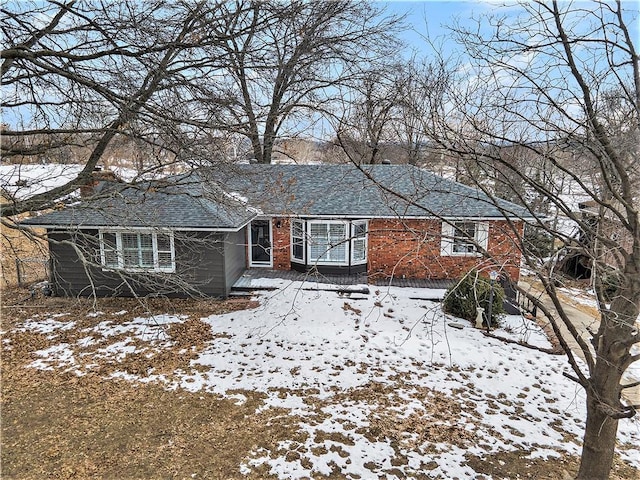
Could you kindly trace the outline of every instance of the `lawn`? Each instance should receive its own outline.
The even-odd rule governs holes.
[[[366,294],[318,290],[316,284],[284,283],[252,300],[196,301],[75,300],[52,298],[27,299],[22,291],[5,292],[2,301],[2,478],[493,478],[568,478],[576,472],[585,407],[583,391],[561,374],[567,369],[565,358],[487,337],[467,323],[444,316],[429,290],[384,287]],[[615,476],[636,479],[640,472],[640,423],[636,419],[621,421]],[[536,326],[511,316],[496,334],[546,347],[550,346]],[[460,329],[449,326],[453,322],[465,325]]]

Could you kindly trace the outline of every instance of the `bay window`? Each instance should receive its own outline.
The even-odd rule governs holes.
[[[362,265],[367,263],[367,220],[350,221],[346,220],[309,220],[293,219],[291,223],[291,260],[296,263],[339,266]]]

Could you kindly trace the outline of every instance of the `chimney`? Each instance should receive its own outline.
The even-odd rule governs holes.
[[[114,182],[119,180],[111,170],[103,170],[101,166],[96,166],[90,176],[88,182],[80,187],[80,194],[82,198],[90,197],[97,193],[100,189],[101,184],[105,182]]]

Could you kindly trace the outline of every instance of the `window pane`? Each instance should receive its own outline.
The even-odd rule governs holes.
[[[157,237],[157,248],[159,252],[170,252],[171,249],[171,245],[170,236],[166,234],[158,234]]]
[[[292,258],[299,260],[304,260],[304,223],[300,221],[294,220],[292,222],[292,251]]]
[[[474,243],[476,235],[476,224],[472,222],[458,222],[454,224],[454,230],[453,253],[474,253],[476,250]]]
[[[304,233],[303,225],[302,222],[298,221],[293,221],[292,226],[292,233],[293,237],[302,237]]]
[[[310,226],[310,234],[313,239],[326,240],[328,239],[327,225],[325,224],[312,223]]]
[[[110,267],[118,267],[118,259],[117,252],[114,250],[106,250],[105,248],[104,255],[105,266]]]
[[[138,236],[137,234],[127,233],[123,233],[122,236],[122,243],[123,249],[131,249],[133,248],[137,249],[138,247]]]
[[[329,224],[329,230],[331,239],[339,241],[342,240],[346,238],[346,225],[342,224]]]
[[[118,267],[118,259],[116,247],[116,234],[112,232],[103,232],[102,235],[102,246],[101,244],[103,255],[103,264],[108,267]]]
[[[334,262],[346,262],[346,243],[341,244],[333,247],[329,250],[328,255],[328,260]]]
[[[158,255],[158,263],[160,268],[170,268],[173,266],[172,263],[172,256],[170,252],[159,252]]]
[[[311,245],[310,250],[310,254],[311,260],[320,260],[324,258],[322,258],[326,253],[327,247],[325,243],[320,245],[316,243],[315,243]]]
[[[145,250],[141,252],[141,265],[139,266],[148,267],[154,267],[154,265],[153,250]]]
[[[137,267],[139,266],[139,262],[138,251],[125,250],[123,253],[124,265],[126,267]]]
[[[366,257],[366,249],[365,247],[366,243],[364,239],[358,239],[353,241],[353,251],[352,253],[354,261],[363,261]]]
[[[304,258],[304,248],[302,244],[294,243],[293,245],[292,252],[294,258],[296,259],[303,260]]]
[[[102,236],[103,244],[105,249],[115,249],[116,247],[116,234],[114,233],[110,233],[106,232],[102,234]]]
[[[454,243],[453,250],[456,253],[471,253],[475,252],[475,249],[474,245],[462,243]]]
[[[347,225],[343,224],[330,224],[331,249],[329,252],[329,261],[344,263],[346,262],[347,246],[346,239],[347,241]]]
[[[327,224],[311,223],[309,227],[310,241],[311,242],[310,251],[311,260],[324,260],[328,246],[328,231]]]
[[[473,239],[475,234],[475,224],[468,222],[459,222],[455,224],[455,237],[461,237],[465,238],[465,237]]]
[[[353,223],[353,237],[356,238],[360,237],[364,237],[366,233],[366,223],[362,222],[357,222],[359,223]]]
[[[141,234],[139,235],[140,241],[140,245],[142,249],[148,249],[152,250],[153,248],[153,244],[152,235],[150,234]]]

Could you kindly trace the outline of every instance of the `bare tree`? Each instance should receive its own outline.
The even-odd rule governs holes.
[[[211,117],[226,125],[228,131],[241,134],[250,140],[253,157],[260,163],[271,163],[276,138],[291,135],[312,125],[319,113],[331,110],[332,101],[339,92],[338,88],[355,78],[363,66],[383,60],[397,42],[392,37],[400,27],[400,21],[392,16],[383,16],[383,12],[371,3],[339,0],[328,2],[247,2],[247,9],[238,19],[212,24],[212,28],[221,36],[227,37],[224,47],[224,93],[231,100],[225,109],[211,112]],[[242,8],[237,5],[228,8]]]
[[[448,163],[455,167],[456,180],[463,181],[466,173],[472,166],[449,154],[439,141],[443,135],[442,127],[443,119],[448,115],[446,97],[451,80],[449,71],[444,60],[439,58],[429,60],[415,56],[408,60],[399,61],[394,59],[362,74],[353,84],[343,100],[342,116],[336,120],[337,143],[343,147],[348,158],[360,164],[376,164],[387,158],[395,163],[406,163],[426,166],[433,171],[446,169]]]
[[[384,151],[385,143],[396,143],[392,131],[399,101],[399,91],[397,87],[397,67],[393,65],[383,68],[364,72],[361,78],[354,82],[351,94],[352,98],[345,102],[345,111],[340,120],[337,129],[337,141],[345,150],[347,157],[358,164],[377,164],[384,160]]]
[[[59,153],[70,146],[78,145],[84,148],[83,169],[78,176],[64,185],[3,208],[3,217],[50,207],[52,203],[88,181],[91,173],[115,139],[125,137],[133,138],[172,153],[166,158],[187,157],[202,136],[202,128],[193,122],[200,105],[197,87],[203,76],[220,68],[221,53],[213,48],[226,40],[226,35],[210,30],[209,25],[244,13],[239,9],[230,11],[218,3],[168,2],[161,0],[148,3],[113,1],[70,1],[61,3],[17,2],[4,4],[2,8],[2,27],[3,31],[1,77],[3,89],[3,127],[2,156],[7,159],[38,155],[54,161]],[[225,100],[219,97],[209,97],[208,103],[219,104]]]
[[[398,96],[396,120],[394,129],[398,140],[406,150],[408,163],[415,165],[422,163],[429,152],[438,151],[438,146],[433,137],[438,135],[438,128],[445,113],[443,109],[443,98],[446,89],[449,84],[448,71],[440,60],[432,63],[414,58],[402,67],[396,81],[397,96]],[[425,116],[423,112],[431,112]]]
[[[640,356],[631,349],[640,339],[636,322],[640,312],[640,228],[638,212],[638,135],[640,127],[640,60],[630,27],[636,19],[623,2],[594,1],[590,5],[538,1],[522,3],[520,10],[483,18],[476,29],[453,29],[473,62],[460,71],[449,96],[453,114],[446,119],[447,133],[440,138],[441,144],[462,158],[470,159],[479,166],[478,186],[491,195],[508,190],[513,200],[528,207],[538,220],[529,223],[551,234],[559,244],[554,260],[569,252],[582,255],[590,263],[601,319],[598,330],[590,333],[590,341],[585,340],[579,327],[571,322],[557,292],[562,279],[554,261],[542,265],[523,240],[521,247],[527,267],[534,271],[552,302],[554,309],[539,305],[550,320],[574,372],[570,376],[586,390],[587,416],[579,478],[608,478],[612,465],[619,419],[633,416],[639,406],[621,402],[622,391],[635,385],[625,385],[621,376]],[[579,238],[557,224],[545,223],[540,199],[582,230]],[[593,205],[588,212],[580,212],[576,201],[566,190],[569,184]],[[569,336],[578,344],[587,364],[584,369],[567,343]],[[536,161],[544,168],[533,168]],[[487,25],[494,27],[487,35]]]
[[[223,66],[223,45],[228,35],[209,28],[213,23],[234,21],[250,7],[241,5],[231,10],[222,2],[155,1],[142,3],[133,1],[68,1],[63,2],[5,2],[2,7],[1,71],[3,120],[1,150],[4,161],[29,161],[35,159],[49,163],[80,163],[80,168],[71,165],[57,178],[22,179],[24,195],[15,188],[3,189],[2,220],[3,248],[5,238],[14,243],[4,251],[16,253],[15,243],[44,236],[15,223],[29,212],[54,208],[62,201],[76,201],[75,190],[94,183],[93,170],[118,150],[131,156],[140,152],[138,171],[166,169],[168,163],[217,159],[210,152],[219,148],[224,136],[215,123],[202,121],[202,104],[207,103],[208,112],[228,101],[217,92],[202,98],[200,87],[205,77],[215,82],[215,75]],[[130,294],[143,288],[155,295],[180,292],[189,295],[197,294],[188,285],[209,282],[208,278],[193,280],[193,268],[178,257],[175,263],[176,275],[138,274],[127,275],[126,270],[116,265],[108,276],[96,252],[98,230],[88,232],[80,230],[72,237],[62,238],[53,234],[47,238],[52,254],[61,252],[78,257],[81,276],[86,276],[91,286],[84,294]],[[187,251],[193,243],[223,248],[219,238],[192,238],[179,232],[171,240]],[[146,227],[145,239],[158,238],[156,226],[152,223]],[[117,197],[118,191],[104,190],[99,197]],[[154,184],[153,189],[171,187],[165,184]],[[239,27],[233,34],[240,35],[245,31]],[[141,193],[150,186],[143,183]],[[35,240],[32,248],[42,246]]]

